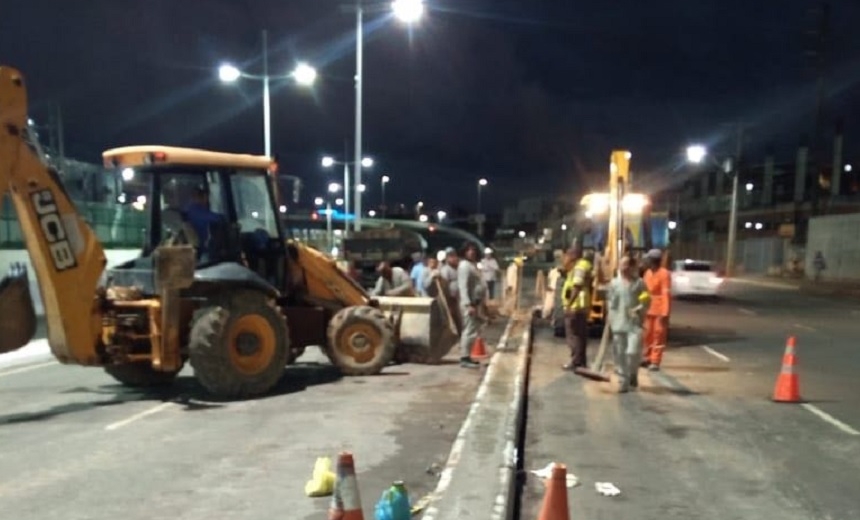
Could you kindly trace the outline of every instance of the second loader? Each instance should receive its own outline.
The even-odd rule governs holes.
[[[378,301],[342,272],[331,258],[298,242],[287,240],[277,217],[276,165],[270,157],[233,154],[162,146],[135,146],[109,150],[103,153],[104,164],[115,173],[124,200],[147,216],[140,257],[107,270],[104,250],[92,229],[79,215],[55,171],[44,164],[28,135],[26,90],[21,72],[0,66],[0,193],[11,195],[42,297],[51,351],[61,363],[103,367],[112,377],[129,386],[169,385],[187,362],[193,367],[196,378],[211,394],[232,399],[270,392],[307,346],[321,346],[331,362],[347,375],[377,374],[395,358],[399,337],[415,335],[401,329],[401,323],[414,323],[413,312],[429,323],[446,316],[436,299],[422,298],[406,307]],[[17,264],[0,284],[0,353],[23,347],[35,333],[35,318],[25,268]],[[417,339],[425,350],[445,353],[457,340],[450,334],[426,334]]]

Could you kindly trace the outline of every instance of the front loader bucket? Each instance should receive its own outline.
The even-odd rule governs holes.
[[[387,316],[395,318],[395,324],[399,319],[399,327],[397,334],[399,341],[395,358],[399,361],[424,364],[438,364],[457,342],[458,338],[456,326],[452,321],[451,315],[444,304],[435,298],[427,297],[384,297],[377,297],[380,307]]]
[[[37,322],[32,297],[30,291],[26,264],[15,263],[10,266],[9,274],[0,281],[0,354],[16,350],[28,344],[35,334]]]

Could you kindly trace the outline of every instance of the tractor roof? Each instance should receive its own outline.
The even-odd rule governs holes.
[[[270,169],[274,162],[271,157],[242,154],[225,153],[191,148],[174,147],[155,145],[145,145],[141,146],[131,146],[111,149],[102,153],[105,167],[111,168],[143,166],[157,164],[180,164],[200,166],[217,166],[256,169]]]

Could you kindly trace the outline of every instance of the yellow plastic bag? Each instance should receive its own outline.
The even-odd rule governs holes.
[[[335,474],[332,470],[332,460],[328,457],[319,457],[316,461],[313,473],[312,479],[306,483],[305,492],[308,497],[321,497],[333,495],[335,480]]]

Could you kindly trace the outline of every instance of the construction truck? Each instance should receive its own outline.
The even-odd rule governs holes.
[[[627,151],[613,151],[610,160],[609,192],[595,192],[587,194],[581,199],[581,212],[576,223],[577,239],[582,245],[585,252],[593,257],[594,272],[591,308],[589,315],[589,324],[593,331],[601,331],[605,323],[607,311],[605,301],[608,285],[617,270],[618,259],[625,253],[639,259],[652,247],[665,247],[665,241],[658,240],[668,234],[668,228],[661,232],[662,226],[654,226],[651,215],[651,201],[649,195],[633,192],[631,188],[630,162],[631,154]]]
[[[398,339],[406,335],[429,351],[445,353],[456,341],[456,336],[435,325],[447,315],[432,298],[414,299],[405,312],[399,303],[370,298],[365,290],[339,270],[334,261],[316,250],[285,238],[278,217],[277,168],[271,158],[160,146],[134,146],[104,151],[102,160],[115,176],[124,200],[147,215],[140,257],[107,270],[102,244],[77,211],[56,172],[41,161],[27,131],[27,96],[23,74],[14,69],[0,66],[0,194],[11,196],[43,300],[49,347],[61,363],[100,367],[120,382],[133,386],[169,385],[187,362],[193,367],[196,378],[213,395],[230,398],[260,395],[272,389],[307,346],[321,346],[331,362],[347,375],[377,374],[395,357]],[[34,337],[36,320],[25,266],[13,265],[9,276],[0,283],[0,353],[23,347]],[[407,322],[421,329],[422,336],[400,326]]]

